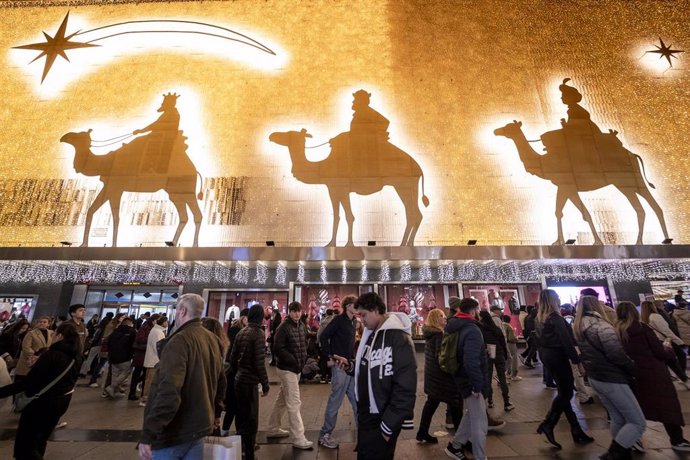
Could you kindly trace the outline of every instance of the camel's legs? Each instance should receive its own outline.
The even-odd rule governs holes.
[[[558,235],[557,240],[552,244],[556,245],[560,245],[564,244],[564,239],[562,225],[563,209],[568,199],[568,193],[560,187],[557,190],[556,201],[555,214],[557,221],[557,229]]]
[[[117,247],[118,231],[119,227],[121,198],[123,193],[121,190],[117,190],[117,192],[112,194],[110,198],[110,203],[111,211],[113,219],[113,240],[112,247]]]
[[[418,197],[419,193],[417,187],[411,187],[404,185],[397,185],[395,189],[402,202],[405,209],[406,217],[406,226],[402,241],[400,246],[410,246],[414,244],[414,239],[419,226],[423,217],[418,204]],[[414,179],[418,182],[418,178]]]
[[[345,215],[346,220],[348,227],[348,238],[346,246],[353,246],[353,227],[355,219],[352,210],[351,211],[350,193],[346,192],[343,197],[342,204]]]
[[[638,234],[636,244],[639,245],[643,244],[643,236],[644,226],[646,214],[642,205],[636,193],[635,189],[617,187],[621,192],[628,200],[634,209],[636,213],[638,222]]]
[[[646,200],[649,204],[652,209],[655,213],[658,219],[662,229],[664,236],[668,240],[669,236],[663,212],[660,206],[654,197],[649,190],[645,187],[641,188],[638,188],[636,192]]]
[[[88,209],[86,215],[84,233],[83,239],[81,247],[87,247],[89,239],[89,234],[94,214],[107,201],[108,201],[108,197],[106,195],[106,187],[103,187],[98,194]]]
[[[594,244],[599,245],[603,244],[603,243],[598,234],[594,225],[593,220],[589,212],[582,201],[577,191],[573,190],[568,197],[575,206],[581,213],[584,220],[588,223],[594,238]]]
[[[178,226],[176,230],[175,234],[172,240],[174,246],[177,246],[180,236],[184,228],[188,221],[187,204],[185,199],[185,195],[175,194],[170,194],[169,198],[177,209],[179,220]]]
[[[203,219],[203,216],[201,211],[195,194],[191,194],[190,198],[187,199],[187,204],[192,212],[193,218],[195,225],[195,230],[193,246],[198,248],[198,243],[201,224]]]
[[[340,205],[341,201],[340,194],[333,190],[329,186],[329,195],[331,200],[333,212],[333,221],[332,236],[331,241],[326,246],[336,246],[337,238],[337,233],[339,224],[340,216]]]

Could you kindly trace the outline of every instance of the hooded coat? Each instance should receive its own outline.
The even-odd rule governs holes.
[[[417,374],[413,343],[409,332],[410,328],[409,319],[405,322],[401,315],[390,314],[383,324],[374,331],[365,327],[355,361],[355,386],[356,400],[360,401],[359,389],[360,369],[363,357],[367,362],[369,414],[381,414],[380,430],[384,435],[391,436],[402,429],[404,421],[413,413],[416,398]],[[373,334],[371,346],[365,346]]]
[[[441,329],[432,327],[424,326],[423,331],[425,342],[424,388],[424,393],[430,398],[444,402],[455,406],[459,406],[459,391],[452,376],[441,369],[439,363],[439,355],[443,333]]]

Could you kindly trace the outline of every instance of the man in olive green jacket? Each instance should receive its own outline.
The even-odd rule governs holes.
[[[142,460],[171,458],[203,458],[203,438],[212,433],[214,426],[218,426],[222,409],[226,382],[223,368],[222,345],[219,338],[203,327],[200,320],[204,307],[204,300],[196,294],[183,294],[177,302],[175,318],[178,327],[164,345],[153,381],[144,414],[144,424],[139,446],[139,455]]]

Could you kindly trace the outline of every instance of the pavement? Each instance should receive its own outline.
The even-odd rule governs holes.
[[[510,384],[511,401],[517,408],[509,413],[503,411],[501,398],[494,382],[496,408],[490,410],[493,415],[504,419],[507,423],[503,429],[489,433],[487,441],[488,456],[492,459],[552,459],[595,460],[611,442],[605,410],[598,404],[580,406],[575,403],[575,409],[585,430],[596,439],[594,443],[583,446],[573,444],[567,422],[563,418],[556,428],[556,438],[564,446],[562,451],[553,450],[535,430],[543,418],[555,393],[542,384],[540,367],[531,370],[520,366],[519,372],[524,380]],[[101,390],[88,388],[82,379],[76,390],[69,409],[63,419],[68,425],[54,432],[48,445],[46,460],[122,460],[137,459],[136,443],[142,423],[143,409],[138,404],[125,398],[113,400],[101,398]],[[293,449],[288,438],[267,440],[265,431],[269,414],[278,392],[278,380],[274,368],[269,366],[269,376],[272,386],[268,396],[260,399],[260,415],[257,458],[264,460],[308,459],[343,460],[356,459],[355,451],[356,426],[347,398],[342,404],[334,436],[340,443],[339,449],[328,449],[318,446],[318,435],[330,389],[328,384],[301,384],[302,414],[307,438],[315,443],[314,450],[304,451]],[[445,412],[443,404],[434,416],[430,433],[440,439],[438,445],[418,444],[414,438],[426,397],[423,391],[423,353],[417,352],[418,386],[415,410],[415,430],[403,431],[397,444],[396,459],[422,460],[447,458],[443,451],[453,432],[444,428]],[[647,453],[633,457],[646,460],[690,458],[688,454],[678,454],[671,450],[669,441],[660,423],[650,422],[642,439]],[[0,459],[11,459],[13,441],[18,415],[7,412],[6,408],[0,412]],[[690,412],[690,392],[677,384],[676,386],[686,420]],[[686,437],[690,437],[690,433],[686,428]]]

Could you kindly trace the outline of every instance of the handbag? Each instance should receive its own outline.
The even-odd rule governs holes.
[[[68,371],[72,368],[75,362],[76,361],[72,360],[66,369],[57,377],[45,387],[40,391],[36,394],[32,396],[27,396],[25,392],[21,392],[15,395],[15,402],[14,404],[16,412],[20,412],[24,410],[31,402],[37,399],[44,394],[66,375]]]

